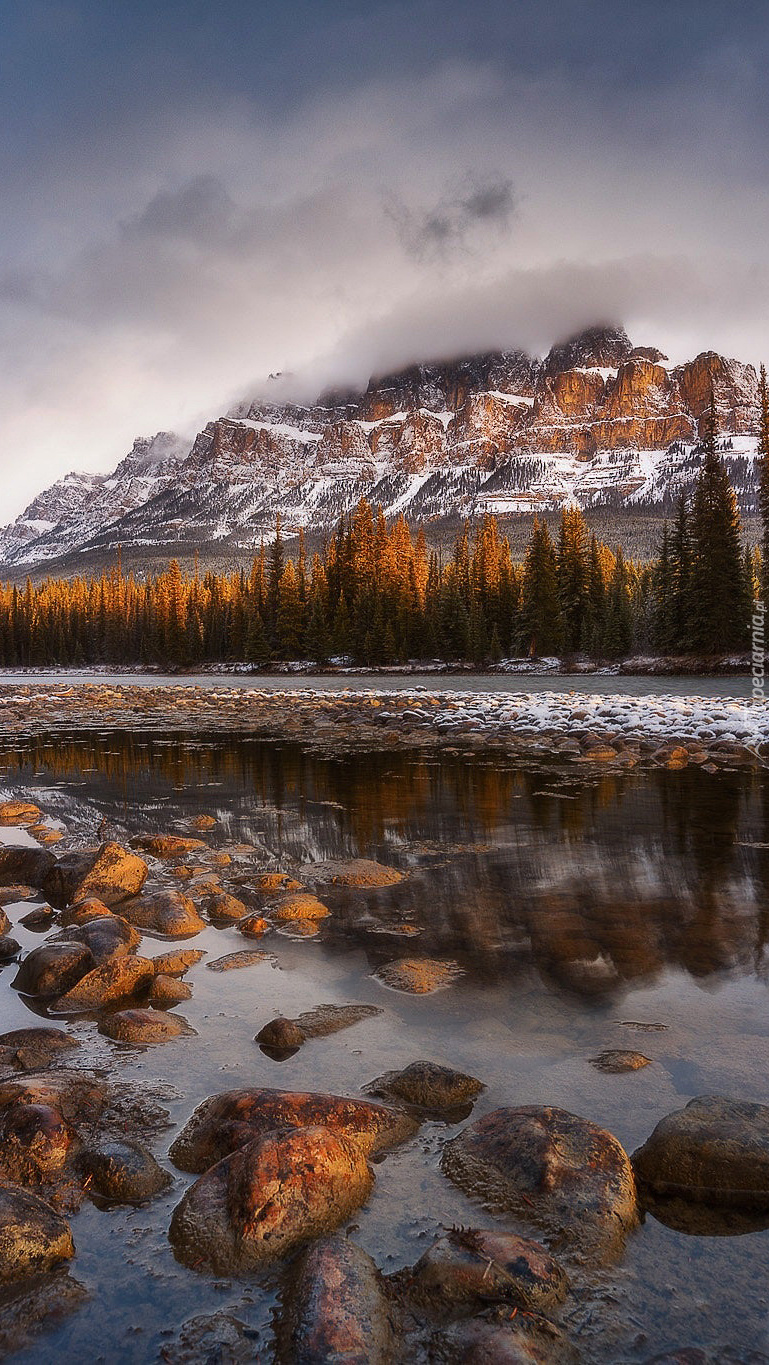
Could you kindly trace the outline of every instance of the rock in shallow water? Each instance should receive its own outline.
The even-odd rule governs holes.
[[[439,1113],[465,1109],[485,1088],[483,1084],[473,1077],[429,1061],[415,1061],[400,1071],[387,1072],[364,1087],[365,1093],[406,1104],[431,1113]]]
[[[194,1033],[185,1019],[178,1015],[173,1015],[162,1010],[135,1008],[121,1011],[107,1015],[99,1024],[99,1032],[115,1041],[134,1044],[159,1043]]]
[[[430,1343],[429,1361],[442,1365],[571,1365],[579,1359],[577,1351],[555,1324],[537,1315],[517,1313],[512,1319],[508,1308],[489,1310],[473,1319],[456,1323],[437,1333]]]
[[[0,826],[16,826],[20,827],[33,825],[40,820],[42,814],[39,807],[32,803],[19,800],[0,801]]]
[[[115,842],[106,842],[93,851],[67,853],[51,870],[45,881],[45,891],[51,902],[59,908],[90,897],[96,897],[110,907],[139,894],[149,873],[145,861]]]
[[[749,1209],[769,1209],[769,1107],[717,1096],[693,1098],[684,1108],[669,1115],[659,1123],[645,1144],[633,1154],[633,1164],[639,1181],[659,1195],[680,1197],[698,1202]]]
[[[206,956],[205,950],[197,949],[176,949],[159,955],[149,960],[155,974],[159,976],[180,977],[184,976],[188,970]]]
[[[121,907],[121,912],[130,923],[148,932],[171,938],[184,938],[194,936],[206,927],[193,902],[179,891],[165,891],[131,900]]]
[[[144,989],[155,976],[151,963],[145,958],[131,955],[107,961],[84,976],[65,994],[56,1001],[55,1012],[62,1014],[80,1013],[91,1010],[132,997]]]
[[[609,1074],[620,1074],[642,1069],[651,1064],[651,1059],[638,1052],[615,1049],[605,1051],[590,1059],[590,1063],[597,1069]]]
[[[408,1274],[408,1292],[453,1306],[476,1302],[506,1302],[523,1309],[542,1311],[561,1303],[568,1292],[569,1283],[565,1271],[540,1243],[496,1229],[455,1228],[439,1239],[428,1249]]]
[[[35,889],[41,889],[48,876],[56,866],[56,857],[46,850],[24,846],[7,845],[0,847],[0,885],[7,886],[24,883]]]
[[[622,1250],[626,1233],[638,1224],[636,1189],[630,1160],[616,1138],[589,1121],[554,1107],[498,1108],[466,1128],[444,1147],[441,1165],[445,1173],[467,1193],[483,1200],[488,1207],[507,1209],[546,1229],[552,1235],[566,1241],[581,1257],[602,1261],[611,1259]]]
[[[333,860],[305,865],[301,870],[311,883],[363,888],[370,887],[381,887],[397,884],[403,880],[404,874],[396,868],[384,865],[374,860],[361,858],[346,860]]]
[[[52,998],[63,995],[93,969],[95,962],[90,950],[85,944],[73,940],[47,943],[33,950],[24,958],[12,984],[15,989],[24,994],[42,998]]]
[[[89,1183],[90,1191],[114,1203],[137,1204],[145,1202],[172,1184],[172,1176],[160,1167],[150,1151],[140,1143],[128,1140],[105,1140],[95,1147],[89,1147],[79,1157],[79,1167]]]
[[[361,1148],[323,1126],[275,1130],[246,1144],[205,1172],[186,1193],[173,1215],[169,1236],[178,1259],[191,1267],[210,1270],[217,1274],[242,1274],[280,1259],[301,1244],[336,1228],[367,1199],[374,1178]]]
[[[22,950],[19,942],[6,933],[0,936],[0,966],[9,964],[17,959],[21,954]]]
[[[0,1035],[0,1069],[11,1071],[24,1071],[43,1070],[62,1055],[81,1046],[80,1041],[71,1037],[60,1029],[40,1027],[16,1030]]]
[[[27,1275],[47,1270],[74,1255],[74,1246],[69,1225],[65,1219],[40,1198],[26,1191],[8,1186],[0,1186],[0,1281],[5,1282],[17,1280]]]
[[[378,1269],[368,1254],[342,1235],[322,1239],[305,1252],[291,1269],[289,1288],[284,1298],[284,1311],[279,1334],[279,1359],[287,1365],[319,1365],[323,1362],[343,1362],[347,1365],[385,1365],[396,1360],[396,1327],[393,1308],[386,1295]]]
[[[192,997],[192,986],[178,979],[160,974],[155,977],[150,989],[149,998],[149,1003],[155,1010],[167,1010]]]
[[[393,1147],[417,1131],[419,1125],[406,1114],[377,1104],[330,1095],[260,1088],[225,1092],[208,1098],[195,1111],[171,1147],[170,1158],[179,1169],[195,1173],[201,1172],[256,1137],[280,1127],[323,1126],[351,1141],[367,1156]]]
[[[462,975],[462,971],[456,962],[435,960],[424,958],[407,958],[388,963],[379,969],[376,975],[383,984],[393,989],[412,994],[428,994],[449,986]]]

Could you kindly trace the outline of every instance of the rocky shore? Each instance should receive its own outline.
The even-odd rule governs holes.
[[[766,763],[769,758],[769,707],[737,699],[561,693],[500,694],[414,689],[396,691],[280,691],[231,688],[212,689],[186,686],[74,685],[0,686],[0,736],[9,740],[58,732],[74,735],[105,727],[148,734],[237,734],[298,741],[311,752],[326,754],[394,749],[477,750],[540,758],[550,755],[569,761],[618,766],[653,763],[675,768],[695,764],[716,768]]]

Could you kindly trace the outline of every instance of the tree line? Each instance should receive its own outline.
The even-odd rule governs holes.
[[[718,449],[716,414],[713,402],[702,443],[703,461],[691,496],[680,498],[673,525],[664,524],[658,558],[647,564],[636,563],[592,536],[578,507],[564,507],[557,536],[536,516],[523,561],[517,564],[493,514],[462,530],[446,562],[401,516],[389,527],[382,512],[364,500],[341,520],[322,551],[309,558],[300,532],[296,554],[289,556],[279,519],[271,542],[257,553],[249,572],[184,574],[174,559],[167,570],[143,581],[123,572],[119,560],[110,573],[0,587],[0,665],[7,667],[99,664],[192,667],[205,663],[244,661],[260,667],[275,661],[306,659],[321,664],[342,657],[367,666],[385,666],[412,659],[463,660],[481,666],[512,656],[587,655],[597,660],[616,660],[635,652],[715,654],[748,648],[754,603],[769,590],[769,410],[766,375],[762,368],[758,490],[764,529],[761,548],[742,550],[737,502]]]

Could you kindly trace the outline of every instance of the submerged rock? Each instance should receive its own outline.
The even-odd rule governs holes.
[[[36,1273],[5,1285],[2,1292],[2,1312],[0,1316],[0,1357],[5,1358],[31,1347],[40,1333],[60,1327],[65,1317],[75,1312],[84,1305],[89,1296],[85,1287],[69,1275],[65,1259],[60,1264],[45,1274]]]
[[[656,1127],[647,1141],[633,1156],[633,1165],[639,1181],[659,1195],[676,1196],[699,1202],[750,1209],[769,1209],[769,1106],[715,1096],[693,1098],[684,1108],[665,1117]]]
[[[455,1228],[437,1240],[424,1254],[408,1274],[408,1292],[449,1306],[485,1302],[505,1302],[525,1310],[544,1311],[562,1302],[568,1292],[569,1284],[565,1271],[540,1243],[496,1229]]]
[[[99,1032],[115,1041],[136,1044],[158,1043],[193,1033],[186,1020],[177,1015],[173,1015],[162,1010],[136,1008],[121,1011],[104,1016],[99,1025]]]
[[[175,1342],[165,1345],[162,1349],[160,1358],[164,1365],[213,1365],[253,1365],[259,1358],[256,1352],[255,1341],[259,1334],[231,1315],[220,1312],[215,1314],[197,1316],[184,1323]]]
[[[198,1174],[256,1137],[279,1127],[323,1126],[351,1141],[366,1155],[376,1154],[393,1147],[417,1131],[418,1125],[409,1115],[377,1104],[330,1095],[262,1088],[254,1088],[226,1092],[207,1098],[195,1111],[171,1147],[170,1158],[182,1170]]]
[[[400,1071],[387,1072],[364,1087],[364,1092],[393,1101],[400,1102],[431,1113],[449,1112],[464,1108],[468,1113],[472,1102],[485,1088],[483,1083],[473,1077],[429,1061],[415,1061]]]
[[[487,1310],[477,1317],[452,1324],[435,1335],[430,1344],[430,1361],[447,1365],[570,1365],[579,1358],[575,1348],[556,1325],[543,1317],[527,1313],[510,1314],[509,1308]]]
[[[80,981],[96,965],[92,953],[84,943],[73,940],[48,943],[34,949],[24,958],[12,984],[15,989],[24,994],[42,998],[53,998],[63,995]]]
[[[109,907],[127,900],[140,892],[149,873],[145,861],[115,842],[106,842],[94,850],[70,853],[61,858],[46,878],[44,890],[52,903],[60,908],[87,898],[96,897]]]
[[[122,907],[122,912],[131,924],[151,933],[172,938],[182,938],[194,936],[206,927],[192,900],[179,891],[169,890],[142,897],[131,901]]]
[[[374,1178],[361,1148],[323,1126],[275,1130],[246,1144],[205,1172],[187,1192],[173,1214],[169,1235],[176,1254],[183,1263],[219,1274],[242,1274],[280,1259],[303,1243],[334,1229],[367,1200]]]
[[[268,1023],[256,1036],[256,1041],[266,1048],[281,1051],[289,1048],[294,1050],[303,1044],[307,1039],[328,1036],[382,1013],[378,1007],[367,1005],[340,1005],[331,1004],[319,1006],[312,1010],[303,1013],[294,1019],[289,1019],[279,1016]]]
[[[61,1262],[71,1259],[74,1254],[74,1245],[68,1222],[41,1198],[24,1190],[0,1185],[0,1282],[16,1281],[30,1274],[48,1270]]]
[[[322,1362],[343,1362],[347,1365],[387,1365],[398,1360],[395,1314],[385,1292],[381,1276],[371,1257],[357,1245],[340,1235],[321,1239],[303,1254],[292,1268],[279,1335],[279,1359],[287,1365],[318,1365]]]
[[[16,960],[21,955],[22,949],[18,941],[9,935],[5,934],[0,935],[0,966],[6,965]]]
[[[162,1010],[169,1009],[192,997],[192,989],[190,985],[178,979],[160,974],[155,977],[150,988],[149,1003],[156,1010]]]
[[[12,845],[1,845],[0,850],[0,885],[14,887],[21,882],[35,889],[42,889],[47,878],[56,866],[56,859],[53,854],[43,849]]]
[[[207,969],[219,973],[243,968],[263,962],[271,959],[269,954],[259,950],[250,950],[246,949],[234,952],[213,960],[207,964]]]
[[[86,1148],[79,1157],[79,1166],[89,1185],[90,1191],[112,1202],[124,1204],[139,1204],[147,1201],[168,1187],[172,1182],[172,1176],[161,1168],[149,1150],[141,1143],[131,1140],[104,1140],[97,1146]]]
[[[620,1074],[631,1071],[642,1069],[651,1064],[651,1059],[638,1052],[615,1049],[605,1051],[590,1060],[591,1064],[597,1069],[610,1074]]]
[[[13,1071],[24,1071],[43,1070],[63,1055],[81,1046],[80,1041],[71,1037],[62,1030],[54,1028],[41,1027],[16,1030],[0,1035],[0,1070]]]
[[[629,1158],[615,1137],[592,1123],[555,1107],[498,1108],[469,1126],[443,1148],[442,1170],[467,1193],[483,1200],[488,1207],[506,1209],[537,1224],[567,1242],[585,1258],[607,1260],[621,1250],[626,1233],[638,1223],[635,1183]]]
[[[198,849],[207,847],[204,841],[196,838],[167,834],[168,835],[146,836],[136,837],[130,841],[132,848],[138,848],[149,853],[153,856],[162,859],[176,857]]]
[[[383,984],[393,989],[412,994],[428,994],[449,986],[463,974],[461,969],[456,962],[435,960],[424,958],[408,958],[387,963],[375,974]]]
[[[404,874],[397,869],[369,859],[359,858],[347,860],[331,860],[305,865],[302,870],[310,881],[317,884],[327,884],[351,887],[381,887],[397,884],[403,880]]]

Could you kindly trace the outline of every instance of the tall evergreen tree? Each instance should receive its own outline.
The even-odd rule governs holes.
[[[535,518],[533,531],[526,553],[523,576],[521,612],[524,649],[530,656],[555,654],[561,649],[563,638],[556,552],[546,523]]]
[[[735,496],[724,465],[717,451],[717,421],[714,395],[712,394],[703,442],[703,462],[695,486],[692,510],[692,588],[691,605],[692,643],[695,649],[710,653],[743,647],[746,643],[748,624],[745,613],[744,581],[740,537],[740,525]]]
[[[760,372],[760,406],[758,456],[759,506],[762,522],[761,558],[762,562],[761,601],[769,608],[769,394],[766,369],[762,364]]]

